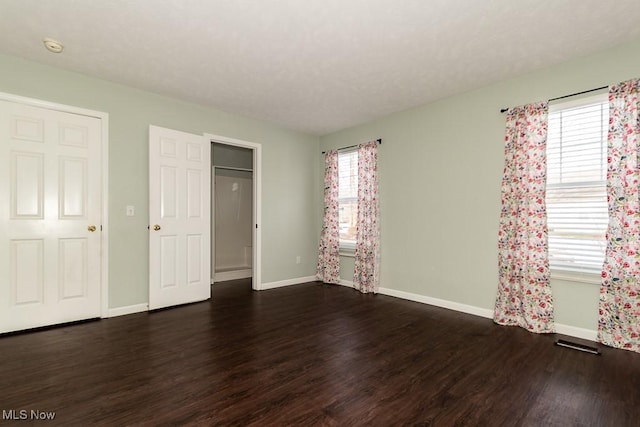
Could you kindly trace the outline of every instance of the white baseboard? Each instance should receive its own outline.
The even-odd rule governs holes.
[[[379,288],[379,294],[431,305],[490,319],[494,318],[492,310],[431,297],[387,288]],[[556,331],[560,334],[592,341],[596,341],[598,331],[562,324],[556,323]],[[273,282],[263,283],[260,290],[265,290],[316,281],[316,276],[308,276],[306,277],[296,278]],[[107,317],[113,317],[148,311],[148,303],[139,304],[109,309]],[[353,288],[353,281],[341,280],[339,285]]]
[[[241,279],[248,278],[252,277],[252,269],[248,269],[232,270],[233,271],[216,272],[214,275],[214,283],[224,281]]]
[[[417,302],[431,305],[481,317],[493,319],[493,310],[450,301],[402,291],[386,288],[379,288],[379,294],[385,295]],[[556,333],[592,341],[596,341],[597,335],[597,331],[563,324],[556,323]],[[353,282],[341,279],[339,284],[343,286],[353,287]]]
[[[592,341],[597,341],[597,331],[595,330],[586,329],[568,325],[555,323],[557,333],[570,336],[587,340]]]
[[[147,302],[146,303],[138,304],[114,308],[110,308],[106,317],[113,317],[126,315],[131,314],[148,311],[149,310]]]
[[[392,289],[386,288],[379,288],[379,293],[383,295],[391,296],[408,300],[422,303],[474,315],[485,318],[493,318],[493,310],[478,307],[455,302],[416,294]]]
[[[349,287],[354,288],[354,284],[353,281],[343,280],[345,279],[340,279],[339,285]]]
[[[283,280],[281,281],[262,283],[259,290],[264,290],[278,288],[293,285],[310,282],[316,281],[317,280],[315,276],[306,276],[308,277],[303,277]]]

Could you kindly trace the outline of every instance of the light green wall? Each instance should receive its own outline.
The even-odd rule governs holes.
[[[230,114],[214,109],[170,98],[5,55],[0,55],[0,91],[109,113],[109,306],[113,308],[148,302],[148,124],[200,134],[205,132],[262,144],[263,152],[262,177],[263,181],[262,206],[262,282],[269,282],[314,275],[317,252],[317,232],[319,217],[317,201],[320,196],[318,176],[318,137],[292,131],[267,123]],[[136,217],[125,217],[125,205],[136,205]],[[301,255],[302,264],[296,264],[296,255]]]
[[[516,106],[602,86],[640,76],[640,40],[590,56],[578,59],[399,113],[359,126],[323,136],[320,145],[323,150],[345,146],[377,138],[384,139],[379,151],[381,218],[381,287],[389,288],[492,310],[497,289],[497,231],[500,209],[500,186],[503,169],[503,145],[505,118],[499,111],[503,107]],[[598,285],[553,281],[557,323],[594,330],[597,323]],[[353,258],[341,259],[344,280],[352,280]]]

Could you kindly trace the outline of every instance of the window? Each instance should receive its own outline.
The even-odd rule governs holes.
[[[340,249],[355,250],[357,217],[358,167],[358,153],[355,148],[354,150],[342,151],[338,153],[338,173],[339,193],[338,197],[339,207],[339,239]]]
[[[547,191],[546,195],[548,226],[549,258],[552,276],[571,279],[580,278],[595,279],[594,274],[600,275],[602,268],[606,246],[605,236],[608,221],[606,186],[608,114],[608,102],[606,94],[574,102],[558,104],[550,107],[547,146]]]

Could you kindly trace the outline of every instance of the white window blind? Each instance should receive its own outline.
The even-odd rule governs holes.
[[[605,238],[608,220],[606,187],[608,112],[608,102],[605,94],[577,103],[566,103],[550,107],[547,146],[547,190],[546,194],[548,229],[549,256],[551,272],[569,273],[601,274],[606,245]]]
[[[339,152],[338,156],[339,186],[339,194],[338,198],[339,204],[339,223],[340,247],[344,249],[355,249],[356,238],[357,210],[358,174],[357,174],[358,152],[355,150],[343,151]]]

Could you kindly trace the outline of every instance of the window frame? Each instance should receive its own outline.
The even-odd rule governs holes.
[[[608,105],[608,93],[605,89],[600,92],[568,101],[565,101],[549,104],[549,119],[551,119],[551,114],[561,111],[598,104]],[[601,284],[601,275],[598,273],[577,269],[572,269],[554,268],[550,265],[549,267],[551,279],[591,284]],[[605,197],[606,202],[606,158],[608,125],[604,125],[605,134],[602,140],[604,147],[605,160],[603,173],[604,177]],[[575,183],[574,187],[588,183],[588,181],[583,181],[579,183]],[[548,220],[548,198],[546,202],[547,210],[547,222]],[[606,237],[603,241],[606,249]],[[548,140],[547,141],[547,150],[549,149]],[[549,229],[548,236],[552,233]],[[549,188],[547,183],[546,192]]]
[[[351,197],[340,197],[340,193],[338,196],[338,210],[340,215],[341,205],[346,202],[355,203],[357,213],[358,202],[357,193],[357,186],[358,172],[357,168],[358,158],[358,149],[356,147],[338,151],[338,185],[340,189],[340,178],[341,174],[340,161],[341,156],[353,155],[355,152],[355,171],[353,175],[355,178],[355,196]],[[355,256],[356,240],[346,240],[339,236],[339,251],[340,255],[349,256]],[[357,220],[357,214],[356,215],[356,222]]]

